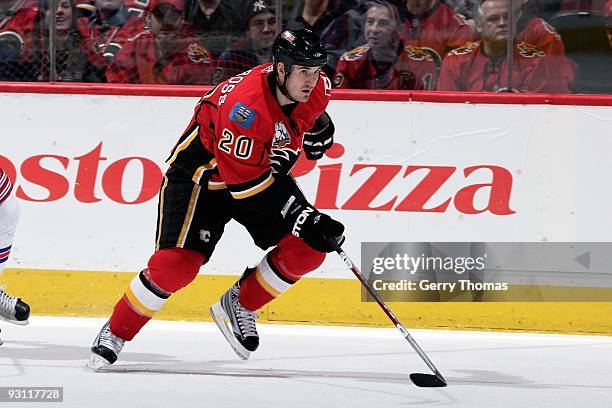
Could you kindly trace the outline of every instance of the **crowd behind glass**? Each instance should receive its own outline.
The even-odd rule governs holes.
[[[325,70],[336,88],[461,91],[570,93],[612,93],[612,0],[306,0],[284,1],[277,11],[275,0],[0,0],[0,81],[106,82],[114,83],[215,85],[227,78],[270,60],[272,43],[279,29],[308,26],[320,36],[330,53]]]

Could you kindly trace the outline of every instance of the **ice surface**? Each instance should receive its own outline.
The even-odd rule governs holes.
[[[412,334],[445,376],[450,386],[443,389],[423,389],[415,387],[407,376],[412,372],[428,372],[425,365],[395,329],[385,329],[260,325],[261,347],[247,362],[238,359],[212,323],[196,323],[151,321],[132,342],[127,343],[117,363],[101,372],[93,372],[85,367],[91,343],[105,320],[99,319],[55,318],[33,316],[29,326],[21,327],[2,323],[2,337],[5,342],[0,348],[0,386],[64,386],[64,402],[60,404],[37,404],[33,406],[90,407],[203,407],[262,407],[315,408],[338,407],[500,407],[612,407],[612,337],[411,330]],[[14,405],[0,402],[0,408]]]

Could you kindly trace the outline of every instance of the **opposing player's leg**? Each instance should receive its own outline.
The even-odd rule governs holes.
[[[259,347],[259,338],[256,328],[255,321],[257,317],[255,312],[286,291],[304,275],[318,268],[324,261],[326,254],[316,251],[295,236],[288,234],[283,237],[275,248],[268,253],[255,268],[248,268],[240,279],[221,297],[220,302],[211,307],[211,314],[223,334],[239,357],[246,360],[252,352]]]
[[[19,216],[19,207],[15,196],[9,194],[4,197],[0,204],[0,275],[1,275],[9,258],[10,253]],[[27,324],[30,313],[30,309],[27,303],[16,297],[10,295],[4,291],[4,286],[0,286],[0,319],[16,324],[23,325]],[[0,176],[7,176],[0,172]],[[2,184],[0,181],[0,190]]]
[[[92,368],[99,368],[105,365],[114,363],[125,342],[132,340],[139,331],[162,307],[170,296],[193,281],[197,275],[200,268],[209,258],[222,234],[230,215],[225,213],[227,208],[228,193],[224,191],[209,190],[196,184],[170,170],[164,179],[158,211],[157,250],[151,257],[146,268],[133,279],[126,291],[114,308],[111,318],[103,327],[92,345],[92,355],[88,365]]]

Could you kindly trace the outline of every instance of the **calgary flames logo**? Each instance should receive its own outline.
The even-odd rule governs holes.
[[[410,59],[417,61],[421,61],[425,60],[429,61],[433,61],[434,59],[431,52],[433,50],[412,45],[407,45],[404,49]]]
[[[194,42],[189,45],[189,49],[188,54],[190,60],[196,63],[210,63],[211,61],[209,53],[204,47]]]
[[[364,55],[366,54],[369,49],[369,46],[365,45],[363,45],[358,47],[344,53],[341,57],[342,60],[349,61],[354,61],[359,59]]]
[[[517,44],[517,47],[521,56],[528,58],[539,57],[544,57],[545,53],[534,46],[530,44],[524,42],[520,42],[522,43]]]
[[[454,49],[449,52],[448,55],[461,55],[471,53],[474,49],[478,48],[479,44],[478,42],[467,42],[467,43],[460,47]]]

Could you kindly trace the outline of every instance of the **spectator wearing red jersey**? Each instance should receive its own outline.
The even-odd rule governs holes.
[[[127,41],[107,70],[106,76],[109,82],[118,83],[184,84],[211,84],[214,65],[212,56],[197,39],[195,32],[184,20],[184,4],[182,0],[152,0],[151,5],[151,28],[140,33]]]
[[[276,10],[271,0],[249,0],[245,6],[245,14],[246,36],[232,44],[229,50],[221,54],[218,60],[213,80],[213,84],[217,84],[228,78],[236,75],[258,65],[271,61],[272,57],[272,47],[276,34]]]
[[[81,49],[83,38],[76,28],[76,8],[73,0],[56,0],[56,10],[50,10],[50,0],[41,0],[40,16],[36,22],[33,44],[34,52],[31,60],[32,74],[31,80],[36,81],[98,82],[102,82],[104,74],[95,69]],[[52,75],[50,68],[50,56],[51,50],[49,42],[49,26],[51,21],[55,21],[55,40],[54,44],[55,60],[55,69]]]
[[[27,61],[31,58],[32,52],[32,37],[38,10],[37,2],[33,0],[0,0],[0,80],[22,80],[27,79]]]
[[[513,49],[512,82],[508,84],[507,42],[511,29],[509,22],[510,9],[507,0],[483,0],[475,17],[476,26],[481,36],[481,41],[470,42],[448,53],[443,63],[437,90],[450,91],[478,91],[499,92],[503,91],[565,93],[569,92],[569,86],[545,52],[528,43],[515,41]]]
[[[338,63],[336,73],[334,77],[334,86],[338,88],[369,89],[423,89],[422,83],[411,70],[411,66],[418,64],[420,62],[410,60],[406,53],[400,37],[400,30],[401,24],[397,9],[392,5],[384,1],[369,1],[367,5],[367,10],[364,28],[364,32],[367,43],[342,55]]]
[[[77,19],[77,28],[83,37],[83,50],[87,57],[99,70],[104,71],[127,40],[144,30],[144,19],[137,17],[130,17],[126,8],[123,0],[95,0],[96,9],[90,17],[82,17]]]
[[[403,28],[402,36],[406,44],[418,47],[428,53],[435,63],[429,73],[434,89],[437,82],[438,73],[443,58],[447,52],[473,39],[474,35],[472,30],[464,17],[456,13],[453,9],[437,0],[406,0],[407,16]]]

